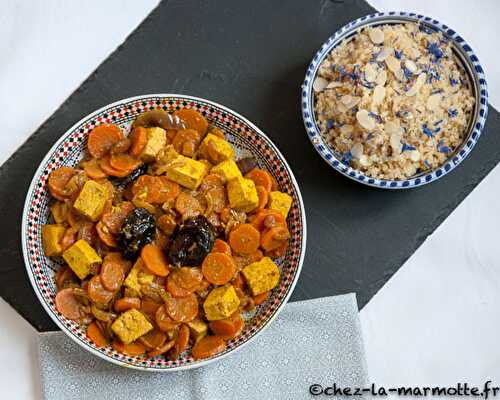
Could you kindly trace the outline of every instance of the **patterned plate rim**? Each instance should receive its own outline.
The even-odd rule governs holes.
[[[173,372],[198,368],[204,366],[233,354],[252,341],[268,328],[287,303],[298,281],[302,268],[306,250],[307,234],[306,213],[300,188],[292,171],[286,159],[273,142],[266,134],[247,118],[227,107],[216,102],[199,97],[172,93],[154,93],[152,94],[140,95],[122,99],[106,105],[91,113],[86,115],[66,130],[50,149],[38,166],[28,189],[24,205],[22,217],[21,242],[25,267],[33,289],[40,303],[47,313],[55,323],[70,339],[89,352],[107,361],[122,367],[151,372]],[[28,216],[30,205],[30,196],[38,182],[37,178],[43,173],[44,167],[58,148],[76,128],[106,110],[125,104],[151,98],[178,98],[186,101],[206,103],[225,111],[243,122],[267,142],[277,156],[290,177],[291,184],[296,192],[298,200],[298,207],[300,211],[300,221],[302,228],[302,235],[300,253],[294,278],[287,288],[287,293],[267,321],[245,341],[237,346],[214,357],[191,364],[177,366],[166,368],[154,368],[116,359],[82,342],[57,318],[54,312],[42,296],[34,276],[29,266],[30,264],[27,246],[27,236]]]
[[[392,12],[380,12],[364,16],[348,23],[339,29],[323,43],[314,56],[306,71],[305,77],[301,89],[301,109],[305,128],[309,139],[318,153],[331,167],[345,176],[359,183],[377,188],[388,189],[408,189],[424,185],[437,180],[455,169],[472,151],[484,128],[488,111],[488,93],[485,75],[478,58],[472,49],[458,33],[444,24],[432,18],[412,12]],[[312,84],[315,78],[319,66],[328,53],[347,36],[368,25],[377,25],[389,23],[402,23],[411,22],[421,23],[441,32],[451,40],[470,76],[476,101],[475,114],[471,116],[471,123],[464,141],[442,165],[428,172],[403,180],[393,180],[373,178],[343,164],[324,140],[321,135],[315,120],[313,103]]]

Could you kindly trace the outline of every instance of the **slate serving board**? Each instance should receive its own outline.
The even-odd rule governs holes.
[[[21,254],[20,227],[23,203],[32,175],[45,154],[62,133],[85,115],[102,106],[123,98],[148,93],[183,93],[214,100],[243,114],[269,135],[289,161],[301,188],[306,208],[308,227],[307,253],[301,277],[291,300],[299,300],[356,291],[359,305],[363,307],[417,248],[500,160],[500,139],[496,132],[500,127],[500,114],[491,107],[485,133],[468,159],[452,173],[437,182],[421,188],[403,191],[386,191],[357,184],[335,172],[316,153],[306,136],[300,114],[299,94],[306,67],[316,50],[335,30],[351,20],[376,11],[362,1],[320,1],[304,0],[235,2],[231,0],[205,1],[177,1],[163,1],[110,57],[94,72],[0,169],[0,235],[2,242],[0,253],[0,295],[41,332],[56,328],[37,301],[28,279]]]

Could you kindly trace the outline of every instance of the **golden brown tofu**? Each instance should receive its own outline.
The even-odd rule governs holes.
[[[206,336],[208,329],[208,325],[204,322],[198,319],[196,319],[192,321],[187,323],[190,329],[191,336],[196,344],[199,340]]]
[[[124,284],[127,288],[131,289],[136,293],[140,295],[142,285],[151,284],[154,280],[155,276],[147,271],[143,268],[143,260],[139,257],[127,276],[124,282]]]
[[[61,255],[62,252],[61,241],[66,229],[64,226],[56,224],[51,224],[42,226],[42,242],[45,254],[48,257]]]
[[[82,238],[76,242],[63,253],[62,257],[73,271],[80,279],[84,279],[88,276],[93,265],[102,263],[102,260],[93,248],[84,240]]]
[[[233,286],[231,285],[222,286],[214,288],[208,295],[203,305],[206,317],[208,321],[224,319],[228,317],[235,312],[239,305],[240,301]]]
[[[268,257],[264,257],[259,261],[251,264],[243,268],[242,272],[249,287],[253,295],[255,296],[268,291],[271,290],[278,285],[280,277],[280,273],[276,264]]]
[[[180,155],[173,161],[172,161],[166,170],[166,174],[167,178],[187,188],[194,190],[199,186],[206,175],[208,171],[207,165],[199,161]]]
[[[109,192],[107,187],[89,179],[85,183],[74,203],[73,207],[81,214],[95,222],[99,219],[103,212],[107,200],[109,196]]]
[[[218,164],[211,169],[211,173],[216,174],[224,178],[226,182],[227,182],[238,177],[242,177],[242,174],[234,160],[230,159],[231,160],[226,160]]]
[[[200,146],[200,152],[203,154],[208,154],[207,146],[211,141],[212,151],[216,157],[217,160],[212,161],[221,161],[229,159],[234,159],[234,150],[231,144],[222,138],[210,133],[209,132],[202,142]]]
[[[57,201],[51,206],[50,207],[51,213],[53,217],[55,222],[58,224],[60,224],[66,221],[67,211],[68,213],[68,208],[67,204],[59,201]]]
[[[269,193],[269,199],[268,208],[276,210],[280,212],[284,217],[286,219],[292,204],[292,197],[286,193],[278,191],[273,191]]]
[[[230,180],[227,185],[228,196],[230,207],[238,211],[249,212],[253,211],[258,206],[259,200],[256,188],[254,182],[248,178],[238,177],[237,178]]]
[[[121,314],[111,325],[111,328],[124,344],[129,344],[153,329],[153,326],[141,312],[135,309],[131,309]]]
[[[143,150],[139,156],[140,159],[145,162],[150,162],[154,161],[160,152],[166,145],[166,132],[164,129],[157,127],[150,128],[146,128],[147,132],[148,138],[147,142]]]

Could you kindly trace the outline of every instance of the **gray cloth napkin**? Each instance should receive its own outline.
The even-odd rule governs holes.
[[[303,399],[313,397],[308,390],[312,384],[319,384],[327,388],[335,383],[339,386],[365,386],[368,381],[357,303],[354,293],[339,296],[289,303],[267,330],[256,339],[234,354],[201,368],[179,372],[151,373],[127,369],[104,361],[83,350],[62,332],[43,333],[39,335],[39,355],[43,395],[45,400],[81,399],[117,399],[156,399],[222,399]]]

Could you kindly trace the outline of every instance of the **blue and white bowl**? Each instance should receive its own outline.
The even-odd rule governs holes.
[[[303,118],[307,134],[313,145],[324,160],[333,168],[344,175],[358,182],[371,186],[388,189],[406,189],[424,185],[437,180],[454,169],[467,157],[474,147],[481,134],[485,124],[488,110],[488,98],[487,85],[484,72],[477,57],[471,48],[457,32],[434,19],[413,13],[401,12],[389,12],[387,13],[378,13],[365,16],[351,22],[339,29],[325,42],[317,52],[307,69],[301,92],[301,105]],[[469,79],[472,91],[476,100],[469,124],[468,131],[463,142],[440,167],[416,175],[404,180],[391,180],[374,178],[367,175],[342,163],[340,154],[331,148],[321,135],[314,113],[314,92],[312,87],[320,65],[330,52],[345,39],[353,36],[362,29],[371,26],[403,23],[413,22],[425,25],[433,30],[442,32],[451,42],[453,50]]]

